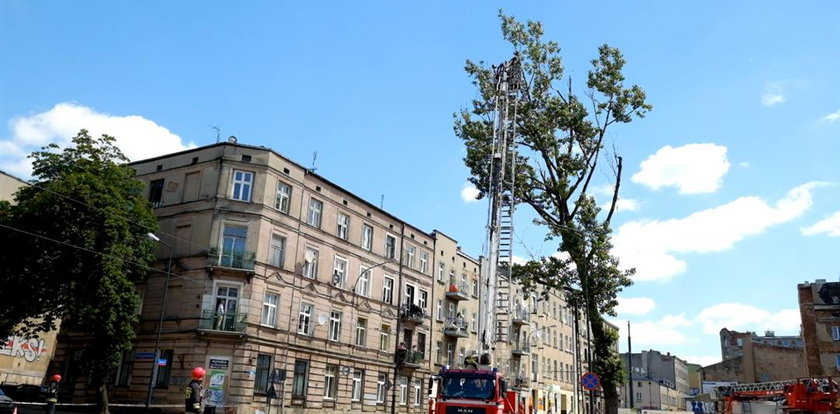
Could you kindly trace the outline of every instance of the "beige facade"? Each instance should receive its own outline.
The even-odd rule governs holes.
[[[801,318],[805,352],[805,364],[808,376],[835,376],[840,368],[840,282],[827,282],[823,278],[812,283],[806,282],[798,285],[798,298]]]
[[[0,340],[0,383],[15,384],[41,384],[44,378],[55,347],[57,331],[51,331],[38,334],[33,338],[26,338],[14,335]],[[27,183],[0,170],[0,200],[13,202],[15,192]]]

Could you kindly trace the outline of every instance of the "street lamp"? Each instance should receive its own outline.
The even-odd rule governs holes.
[[[165,310],[166,299],[173,255],[174,251],[173,247],[169,244],[161,240],[155,233],[148,232],[147,237],[169,248],[169,258],[168,258],[163,289],[163,294],[160,308],[159,317],[156,333],[156,337],[154,351],[154,357],[152,371],[149,381],[145,405],[147,413],[150,407],[154,385],[158,372],[158,361],[162,326]]]

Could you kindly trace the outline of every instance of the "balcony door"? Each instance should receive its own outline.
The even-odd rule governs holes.
[[[247,228],[242,226],[225,225],[222,244],[221,265],[226,267],[239,268],[243,268],[243,261],[247,238]]]
[[[234,331],[235,329],[236,317],[240,294],[240,285],[219,283],[216,287],[214,314],[215,318],[214,325],[215,330]]]

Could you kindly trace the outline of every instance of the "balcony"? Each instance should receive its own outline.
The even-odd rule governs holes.
[[[513,355],[517,355],[521,356],[530,354],[530,344],[528,340],[522,339],[514,339],[511,345],[511,352]]]
[[[470,299],[470,295],[468,289],[467,283],[464,281],[457,282],[453,280],[450,280],[449,286],[446,292],[445,296],[450,299],[458,301],[466,300]]]
[[[210,331],[223,332],[244,333],[246,324],[245,322],[247,315],[246,313],[221,313],[210,310],[202,310],[202,316],[199,322],[199,330]]]
[[[213,267],[217,266],[234,269],[254,270],[255,264],[255,252],[243,250],[225,251],[216,247],[212,247],[208,252],[207,256],[208,260],[208,266]]]
[[[512,314],[512,324],[516,326],[529,325],[530,323],[530,312],[526,310],[522,309],[515,309]]]
[[[404,350],[398,350],[395,356],[395,360],[398,366],[404,368],[416,369],[421,367],[424,361],[424,356],[421,352],[414,350]]]
[[[530,381],[528,377],[522,376],[518,376],[513,378],[510,385],[513,390],[520,391],[526,391],[530,389]]]
[[[404,305],[401,310],[400,316],[402,322],[406,323],[419,324],[423,324],[427,316],[422,308],[416,305]]]
[[[463,317],[457,317],[455,318],[449,318],[445,321],[444,330],[444,335],[460,338],[469,338],[468,325],[466,321],[465,321]]]

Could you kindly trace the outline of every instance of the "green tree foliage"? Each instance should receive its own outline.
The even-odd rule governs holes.
[[[145,277],[156,244],[145,235],[158,227],[147,200],[141,196],[143,184],[134,179],[134,170],[126,165],[127,159],[114,144],[114,138],[105,135],[95,140],[83,129],[72,139],[72,145],[61,151],[54,143],[32,154],[34,183],[20,189],[15,198],[16,204],[0,206],[0,222],[2,226],[3,263],[2,276],[4,284],[0,298],[0,338],[13,332],[28,335],[55,328],[56,322],[62,320],[63,325],[90,338],[83,353],[83,363],[92,383],[98,387],[107,411],[106,378],[119,362],[120,354],[131,346],[140,298],[134,285]]]
[[[603,140],[613,125],[627,123],[644,116],[652,107],[646,103],[644,91],[636,85],[625,87],[622,71],[625,62],[619,50],[607,45],[601,46],[589,72],[582,100],[574,91],[571,78],[565,76],[559,45],[555,42],[542,40],[543,28],[539,22],[522,23],[499,12],[504,39],[511,44],[520,63],[527,87],[526,97],[518,104],[514,142],[517,152],[514,203],[529,205],[547,226],[547,240],[559,240],[560,257],[546,257],[513,267],[513,275],[528,289],[545,294],[552,290],[563,290],[570,304],[590,314],[592,339],[594,343],[593,368],[603,378],[606,406],[609,413],[617,412],[618,398],[615,387],[623,381],[621,364],[613,348],[618,336],[604,329],[602,315],[615,315],[617,293],[631,284],[633,271],[623,271],[618,268],[618,261],[611,253],[611,221],[618,197],[622,165],[619,156],[606,157]],[[470,180],[483,195],[488,192],[490,153],[493,147],[494,112],[496,89],[493,67],[467,60],[465,68],[480,92],[470,107],[455,115],[454,129],[468,150],[464,160],[471,172]],[[601,211],[591,193],[592,180],[603,157],[614,175],[613,192],[608,211]]]

